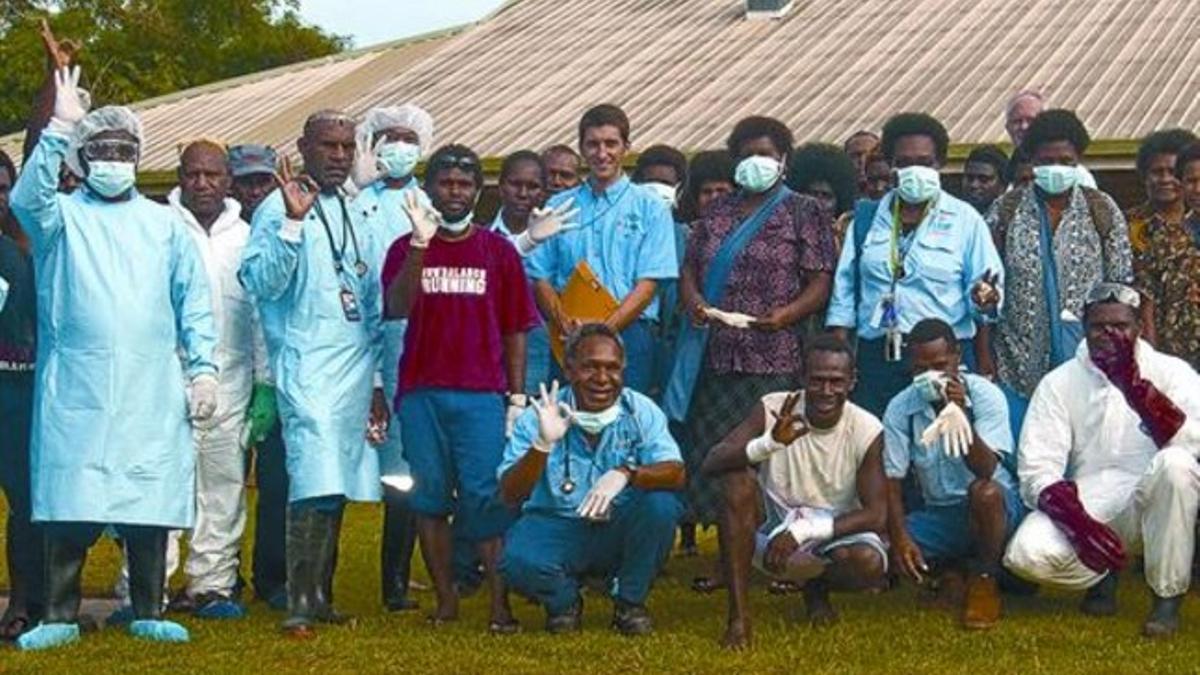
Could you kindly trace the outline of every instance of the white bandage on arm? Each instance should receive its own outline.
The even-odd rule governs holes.
[[[764,461],[773,454],[786,448],[786,445],[776,442],[768,433],[751,440],[746,447],[746,452],[747,458],[750,464],[757,464]]]
[[[293,220],[286,217],[278,232],[278,236],[286,242],[298,244],[302,242],[303,220]]]
[[[830,513],[808,509],[808,512],[793,520],[788,526],[788,530],[800,546],[823,544],[833,539],[834,533],[834,516]]]

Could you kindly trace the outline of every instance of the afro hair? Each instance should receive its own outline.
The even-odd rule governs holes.
[[[808,143],[798,148],[793,155],[788,170],[787,184],[794,190],[804,193],[814,183],[823,181],[828,183],[836,196],[836,210],[839,214],[848,211],[852,206],[857,190],[857,174],[855,166],[843,150],[834,145],[822,143]]]

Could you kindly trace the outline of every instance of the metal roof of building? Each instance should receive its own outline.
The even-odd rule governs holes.
[[[149,140],[144,170],[171,169],[179,141],[207,134],[232,142],[257,141],[291,149],[304,116],[322,107],[339,107],[358,115],[375,105],[411,101],[428,108],[436,120],[438,142],[459,141],[492,158],[519,149],[574,142],[578,117],[588,106],[606,101],[623,106],[632,120],[634,149],[662,142],[690,151],[722,146],[732,123],[744,115],[767,114],[786,121],[800,140],[840,141],[857,129],[878,129],[890,114],[905,110],[927,111],[942,119],[956,145],[1004,141],[1003,108],[1010,95],[1025,88],[1041,90],[1053,107],[1075,108],[1098,142],[1092,155],[1118,155],[1127,167],[1134,141],[1154,129],[1175,126],[1200,130],[1200,0],[800,0],[779,20],[747,20],[741,0],[514,0],[487,19],[437,39],[400,43],[253,76],[141,104]]]

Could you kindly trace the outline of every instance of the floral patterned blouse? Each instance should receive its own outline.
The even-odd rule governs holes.
[[[782,200],[756,235],[741,252],[731,271],[723,297],[716,305],[719,309],[760,317],[795,300],[815,273],[833,273],[836,266],[836,254],[830,215],[811,197],[794,194]],[[716,374],[792,374],[801,371],[802,357],[801,322],[786,329],[772,332],[732,328],[713,322],[704,363],[705,369]],[[700,290],[709,267],[721,245],[744,221],[738,211],[745,200],[735,192],[712,204],[704,217],[693,224],[684,265],[692,272]]]
[[[1154,320],[1159,350],[1184,358],[1195,368],[1200,369],[1200,213],[1193,212],[1181,223],[1168,223],[1152,229],[1148,232],[1146,254],[1140,257],[1136,270],[1137,286],[1154,300],[1155,306]]]

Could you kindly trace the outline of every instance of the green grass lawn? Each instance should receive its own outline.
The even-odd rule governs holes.
[[[589,594],[583,634],[554,637],[542,633],[542,611],[517,597],[512,601],[526,632],[512,637],[494,637],[485,633],[486,605],[481,593],[464,601],[464,618],[457,626],[434,629],[425,625],[423,612],[390,615],[382,610],[378,596],[379,507],[356,504],[347,513],[336,590],[338,608],[359,616],[357,628],[325,627],[313,642],[299,643],[283,640],[276,631],[282,616],[252,602],[248,619],[231,622],[204,622],[185,618],[193,637],[189,645],[157,645],[135,641],[118,629],[85,636],[78,645],[49,653],[25,654],[0,644],[0,673],[249,672],[371,673],[376,672],[550,672],[625,673],[641,671],[815,673],[876,672],[1151,672],[1200,670],[1200,615],[1193,600],[1185,609],[1185,631],[1172,642],[1150,643],[1137,636],[1148,602],[1144,586],[1130,574],[1121,589],[1121,615],[1109,620],[1090,619],[1075,612],[1076,597],[1054,593],[1008,602],[1006,619],[997,629],[984,633],[965,633],[949,613],[918,608],[909,587],[880,595],[834,596],[843,620],[833,628],[814,630],[801,621],[802,603],[798,597],[770,597],[762,584],[753,590],[756,648],[744,653],[726,653],[717,646],[725,614],[725,595],[697,596],[687,589],[692,576],[706,571],[716,542],[709,536],[702,541],[703,557],[671,560],[649,603],[656,622],[656,635],[642,639],[624,639],[608,630],[611,608],[606,600]],[[106,594],[111,587],[117,562],[115,545],[104,540],[94,549],[84,578],[88,594]],[[416,594],[425,607],[433,603],[430,593]]]

